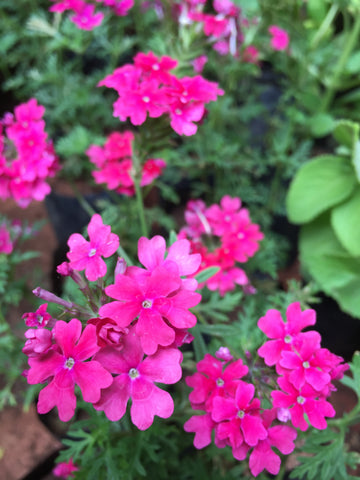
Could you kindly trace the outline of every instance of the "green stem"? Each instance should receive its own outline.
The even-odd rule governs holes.
[[[141,189],[140,184],[141,166],[139,160],[135,160],[136,154],[133,157],[133,164],[135,169],[135,173],[133,178],[134,182],[136,199],[137,207],[140,223],[142,235],[146,237],[148,236],[148,232],[145,217],[145,212],[143,198]]]
[[[339,79],[343,71],[347,61],[356,44],[360,30],[360,15],[358,14],[352,29],[347,36],[346,42],[339,59],[336,65],[328,88],[325,94],[319,110],[321,112],[325,112],[328,108],[332,101],[335,95],[338,84]]]
[[[71,185],[72,188],[76,197],[80,204],[83,208],[89,215],[90,217],[94,215],[96,212],[90,204],[79,191],[77,187],[73,181],[70,181]]]
[[[338,11],[339,7],[336,5],[332,5],[323,21],[313,39],[311,43],[311,48],[315,50],[321,40],[328,30],[332,23]]]

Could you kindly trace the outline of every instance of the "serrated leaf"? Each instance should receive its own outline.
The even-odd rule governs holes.
[[[294,178],[289,189],[286,200],[286,204],[289,220],[294,223],[299,224],[306,223],[312,220],[322,213],[349,197],[356,185],[356,179],[350,163],[346,158],[330,155],[324,155],[313,160],[301,167]]]
[[[360,188],[358,187],[350,199],[332,209],[331,214],[331,223],[337,237],[345,249],[353,256],[360,256]]]

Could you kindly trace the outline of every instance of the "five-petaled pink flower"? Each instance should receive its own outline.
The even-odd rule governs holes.
[[[94,281],[106,275],[107,269],[105,262],[101,257],[109,257],[116,251],[119,245],[119,239],[117,235],[111,232],[111,227],[103,224],[102,217],[98,214],[94,214],[88,226],[89,242],[83,236],[77,233],[72,234],[69,238],[68,243],[70,250],[67,254],[70,267],[78,271],[85,270],[85,276],[90,281]]]
[[[113,380],[112,375],[97,361],[92,360],[85,362],[100,349],[96,341],[96,329],[94,325],[87,325],[83,331],[81,322],[75,318],[68,323],[60,320],[55,323],[54,334],[55,345],[42,356],[37,355],[28,359],[30,367],[27,378],[29,384],[37,384],[49,381],[48,385],[40,391],[37,408],[39,413],[46,413],[56,406],[61,420],[66,421],[70,420],[74,414],[76,406],[76,397],[74,392],[75,384],[79,386],[85,402],[95,403],[100,399],[101,389],[109,387]]]
[[[107,370],[116,375],[111,386],[103,391],[99,400],[94,406],[96,410],[103,410],[108,418],[113,421],[121,419],[125,413],[130,397],[132,402],[130,413],[132,422],[141,430],[145,430],[152,425],[155,415],[165,419],[172,415],[174,407],[173,401],[169,393],[157,387],[155,383],[173,384],[180,380],[182,373],[180,364],[182,360],[182,355],[180,351],[174,348],[158,349],[155,354],[144,358],[144,353],[134,328],[131,329],[124,339],[124,346],[121,351],[111,347],[105,347],[95,357]]]

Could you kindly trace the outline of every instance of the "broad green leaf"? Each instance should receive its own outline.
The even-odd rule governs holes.
[[[355,171],[358,182],[360,183],[360,141],[358,140],[357,140],[354,145],[352,155],[352,161]]]
[[[323,291],[334,298],[339,304],[342,310],[356,317],[360,318],[360,260],[351,256],[342,246],[336,237],[330,223],[330,216],[325,214],[302,228],[300,234],[299,245],[301,261],[304,266],[319,284]]]
[[[286,200],[286,204],[289,220],[294,223],[299,224],[309,222],[325,211],[341,202],[351,195],[356,183],[356,178],[350,162],[346,158],[329,155],[323,155],[307,163],[299,169],[292,182],[289,189]]]
[[[335,125],[335,120],[331,115],[324,113],[317,113],[309,119],[309,124],[310,130],[313,136],[318,137],[322,137],[330,133],[333,129]]]
[[[307,3],[307,10],[309,17],[313,19],[319,26],[325,17],[327,12],[327,4],[326,0],[308,0]]]
[[[351,150],[353,149],[355,142],[357,142],[359,138],[359,129],[360,127],[358,123],[352,122],[348,120],[341,120],[337,122],[337,123],[334,129],[333,134],[334,138],[341,144],[346,146]]]
[[[332,209],[331,214],[331,223],[337,237],[345,249],[353,256],[360,256],[360,187],[358,187],[353,195],[345,202]]]

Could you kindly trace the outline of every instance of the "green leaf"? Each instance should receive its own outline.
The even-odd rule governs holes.
[[[308,0],[307,3],[307,10],[309,17],[313,19],[319,26],[325,17],[327,12],[327,8],[325,0]]]
[[[356,74],[360,72],[360,52],[358,51],[357,51],[350,56],[345,67],[346,72],[350,73],[351,74]]]
[[[353,195],[346,202],[339,205],[332,209],[331,216],[331,223],[337,237],[343,246],[352,255],[356,257],[360,255],[360,224],[359,220],[360,206],[360,187],[358,187]]]
[[[350,163],[346,158],[330,155],[323,155],[307,163],[299,169],[292,182],[289,189],[286,200],[286,204],[289,220],[294,223],[299,224],[309,222],[328,209],[349,197],[355,186],[356,180],[353,170]]]
[[[337,122],[337,123],[333,132],[333,135],[337,142],[344,145],[350,149],[353,149],[355,142],[357,142],[359,138],[359,130],[360,126],[356,123],[348,120],[341,120]]]
[[[195,277],[195,279],[199,282],[197,283],[202,283],[206,281],[213,276],[219,272],[220,268],[221,267],[209,267],[199,272]]]
[[[300,233],[299,244],[301,262],[319,284],[323,291],[334,298],[339,304],[344,311],[356,317],[360,317],[360,297],[358,293],[360,290],[360,259],[354,258],[345,250],[336,237],[330,223],[330,216],[325,214],[302,228]]]
[[[330,133],[333,129],[335,125],[335,120],[331,115],[324,113],[318,113],[309,119],[309,124],[310,130],[313,136],[318,137],[322,137]]]

